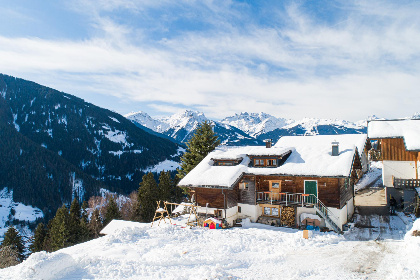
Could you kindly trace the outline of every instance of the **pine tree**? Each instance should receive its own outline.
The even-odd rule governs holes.
[[[79,204],[77,199],[75,197],[70,207],[70,211],[68,223],[69,233],[69,243],[73,245],[76,244],[80,243],[81,239],[81,225],[80,221],[81,217],[81,213],[80,204]]]
[[[69,218],[68,210],[64,204],[62,207],[58,209],[56,215],[52,221],[50,233],[50,241],[51,251],[55,251],[68,246],[71,244],[70,241]]]
[[[80,223],[80,242],[84,242],[89,240],[90,239],[89,228],[89,224],[87,211],[88,205],[86,201],[84,201],[82,205]]]
[[[88,213],[87,211],[88,205],[87,201],[85,201],[82,203],[81,212],[81,220],[85,221],[86,225],[88,222]]]
[[[171,192],[173,180],[172,182],[170,172],[161,171],[159,178],[158,191],[158,200],[165,201],[170,201],[171,199]]]
[[[117,204],[113,196],[111,195],[109,198],[108,204],[107,205],[105,209],[104,222],[104,226],[105,226],[114,219],[121,219],[121,215]]]
[[[96,208],[93,212],[88,226],[92,237],[96,239],[99,235],[100,230],[101,231],[103,227],[102,220],[99,210]]]
[[[37,228],[35,230],[33,242],[30,246],[30,250],[32,253],[37,252],[44,250],[44,243],[47,237],[47,229],[46,231],[45,226],[43,223],[39,223],[37,226]]]
[[[137,220],[143,222],[151,222],[154,216],[156,208],[156,202],[158,198],[157,191],[157,184],[152,173],[149,172],[142,177],[142,181],[139,188],[138,193],[137,206],[136,208]]]
[[[14,250],[17,252],[19,261],[22,261],[24,258],[24,253],[23,255],[24,249],[24,245],[22,239],[22,238],[16,229],[12,226],[10,226],[6,232],[4,236],[4,238],[3,242],[0,247],[2,248],[8,246],[10,246],[12,250]]]
[[[217,136],[213,132],[211,124],[208,120],[199,125],[192,138],[186,143],[187,147],[187,151],[184,154],[181,159],[181,167],[178,171],[177,177],[181,179],[193,169],[197,164],[203,160],[205,156],[216,148],[220,143]]]
[[[180,203],[184,197],[184,190],[177,185],[179,181],[179,178],[176,176],[174,176],[173,180],[172,178],[171,193],[171,201],[176,203]]]

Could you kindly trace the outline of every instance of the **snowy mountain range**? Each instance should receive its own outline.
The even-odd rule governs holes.
[[[219,121],[209,120],[202,112],[187,110],[181,112],[165,118],[153,118],[144,112],[131,113],[125,116],[134,123],[170,137],[181,143],[185,143],[193,134],[198,125],[202,122],[207,120],[213,123],[215,132],[220,138],[223,144],[228,145],[261,145],[263,140],[268,139],[272,139],[276,141],[282,136],[290,135],[345,134],[349,134],[366,133],[366,121],[352,122],[337,119],[333,120],[327,119],[305,118],[301,120],[295,120],[280,118],[264,113],[250,113],[244,112],[227,117]]]
[[[210,120],[201,112],[189,110],[185,110],[171,116],[157,119],[152,118],[146,113],[142,111],[138,112],[133,112],[124,116],[134,123],[134,124],[145,127],[153,131],[172,138],[178,143],[185,143],[192,137],[199,124],[205,121],[209,121],[213,124],[215,133],[219,136],[219,138],[224,145],[263,145],[262,141],[251,136],[240,129],[232,125],[220,122]]]

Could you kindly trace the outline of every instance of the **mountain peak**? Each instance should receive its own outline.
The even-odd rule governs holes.
[[[151,116],[147,113],[143,111],[139,111],[135,112],[133,111],[129,113],[124,115],[125,118],[130,118],[136,116],[146,116],[150,117]]]
[[[269,114],[263,112],[255,113],[241,112],[240,114],[236,114],[233,116],[226,117],[225,119],[221,120],[221,123],[227,124],[235,127],[253,136],[258,135],[262,133],[266,133],[275,129],[282,127],[287,124],[287,120],[282,118],[277,118]]]

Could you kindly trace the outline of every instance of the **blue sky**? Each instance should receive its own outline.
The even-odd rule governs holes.
[[[0,0],[0,72],[37,82],[80,97],[95,104],[124,114],[141,110],[153,116],[165,116],[186,108],[202,111],[210,118],[218,119],[243,111],[268,113],[278,117],[299,119],[304,117],[335,118],[353,120],[364,119],[373,114],[389,118],[409,116],[420,110],[420,2],[412,1],[212,1],[152,0],[76,0],[62,1],[42,0],[8,1]]]

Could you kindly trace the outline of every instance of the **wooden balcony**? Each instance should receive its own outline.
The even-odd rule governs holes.
[[[257,204],[267,204],[287,206],[293,206],[291,205],[300,206],[312,206],[318,202],[316,197],[308,194],[283,192],[281,193],[266,191],[262,192],[257,192]]]

